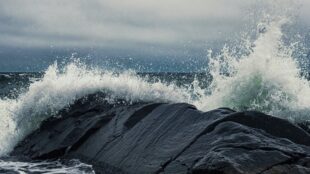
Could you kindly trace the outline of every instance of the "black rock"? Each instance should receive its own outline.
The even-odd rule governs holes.
[[[25,156],[34,159],[76,158],[93,165],[97,173],[211,173],[264,173],[310,173],[310,135],[303,129],[285,120],[254,111],[242,112],[236,112],[227,108],[222,108],[206,112],[201,112],[191,105],[183,103],[174,104],[158,103],[142,103],[130,104],[121,101],[113,105],[101,100],[96,100],[93,95],[86,99],[80,100],[69,109],[63,111],[59,117],[46,120],[41,126],[39,130],[35,131],[16,147],[12,154],[16,156]]]

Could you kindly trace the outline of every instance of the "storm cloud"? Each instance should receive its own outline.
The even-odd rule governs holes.
[[[30,0],[26,1],[20,0],[0,1],[1,39],[1,44],[12,45],[19,45],[33,47],[56,46],[82,47],[89,46],[107,47],[114,46],[120,46],[131,43],[146,44],[174,44],[177,42],[217,39],[222,34],[219,32],[227,32],[240,24],[240,19],[242,12],[242,8],[246,8],[247,1],[243,0],[232,1],[216,0],[207,1],[203,0],[186,1],[172,0],[168,1],[162,0],[133,0],[129,1],[119,0],[108,1],[102,0],[94,0],[90,1],[78,0]]]
[[[197,50],[202,55],[210,43],[223,42],[231,36],[238,33],[247,21],[251,20],[251,10],[261,1],[253,0],[163,0],[92,0],[88,1],[82,0],[11,0],[9,1],[0,1],[0,46],[4,51],[8,48],[17,48],[35,50],[62,49],[68,49],[81,50],[90,49],[99,51],[102,50],[106,52],[108,56],[115,56],[130,55],[147,57],[156,54],[169,56],[174,55],[194,54]],[[309,2],[305,2],[306,5],[301,7],[301,13],[304,19],[310,15],[305,8],[310,6]],[[0,58],[3,62],[5,54],[1,54]]]

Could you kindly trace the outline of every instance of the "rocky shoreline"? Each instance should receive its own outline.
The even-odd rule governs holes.
[[[74,158],[93,165],[97,173],[211,173],[229,174],[234,173],[259,173],[263,174],[276,173],[310,173],[310,134],[306,130],[307,126],[301,127],[285,120],[253,111],[237,112],[228,108],[221,108],[206,112],[201,112],[191,105],[184,103],[171,104],[165,103],[142,103],[130,104],[120,101],[115,104],[110,104],[103,100],[98,100],[99,93],[79,100],[68,109],[62,111],[55,117],[50,118],[43,122],[40,128],[21,141],[11,155],[36,159],[55,159],[64,158],[69,159]]]

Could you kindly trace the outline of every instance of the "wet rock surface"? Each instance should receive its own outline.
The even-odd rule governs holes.
[[[98,100],[96,95],[91,95],[86,99],[82,99],[78,101],[68,109],[61,112],[58,116],[46,120],[41,127],[30,135],[15,148],[11,155],[27,157],[33,159],[76,158],[93,165],[97,173],[228,173],[260,173],[264,174],[275,173],[310,173],[310,134],[303,129],[285,120],[252,111],[244,112],[236,112],[227,108],[222,108],[206,112],[201,112],[191,105],[183,103],[174,104],[158,103],[144,103],[130,104],[120,101],[113,105],[103,100]]]

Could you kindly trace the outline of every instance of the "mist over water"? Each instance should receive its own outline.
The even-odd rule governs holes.
[[[152,102],[186,102],[194,105],[199,109],[206,111],[220,107],[229,107],[238,111],[247,110],[257,110],[296,122],[310,121],[310,84],[301,74],[300,64],[293,56],[293,52],[298,50],[293,46],[283,44],[283,28],[291,22],[291,11],[285,11],[281,10],[270,10],[274,13],[262,12],[262,18],[257,25],[256,40],[246,38],[241,46],[244,54],[237,56],[235,48],[224,47],[220,55],[212,56],[210,51],[209,72],[213,77],[211,82],[200,83],[197,78],[187,86],[180,86],[172,82],[165,82],[158,80],[149,80],[153,77],[142,77],[131,71],[118,73],[97,68],[89,67],[77,60],[62,67],[55,63],[46,70],[43,77],[31,83],[27,90],[14,99],[6,98],[0,99],[0,156],[7,155],[14,147],[20,141],[27,135],[39,127],[41,122],[50,116],[57,115],[57,112],[73,103],[77,99],[98,92],[103,92],[107,94],[106,100],[113,103],[118,99],[123,99],[132,103],[141,101]],[[200,85],[206,83],[210,85]]]

